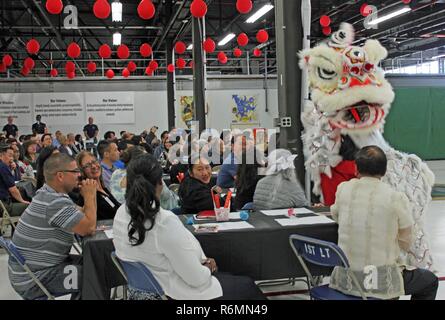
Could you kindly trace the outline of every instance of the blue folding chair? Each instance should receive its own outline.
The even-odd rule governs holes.
[[[13,243],[9,240],[5,239],[0,236],[0,247],[3,247],[5,249],[9,256],[16,260],[16,261],[28,274],[36,284],[43,292],[46,295],[35,300],[55,300],[55,298],[63,295],[67,295],[66,293],[58,295],[52,295],[31,270],[27,264],[25,259],[20,253]]]
[[[309,292],[312,300],[379,300],[374,298],[367,298],[362,289],[355,275],[351,272],[350,275],[354,284],[359,290],[361,297],[347,295],[329,287],[329,285],[317,286],[313,276],[305,262],[306,261],[319,266],[328,267],[342,267],[348,270],[350,267],[346,256],[339,246],[334,243],[297,235],[291,235],[289,239],[292,248],[297,257],[309,280]]]
[[[149,300],[167,300],[164,291],[149,269],[143,263],[137,262],[131,262],[122,260],[118,258],[114,251],[113,253],[112,251],[111,256],[113,262],[127,282],[129,291],[134,290],[140,293],[145,293],[150,296]]]

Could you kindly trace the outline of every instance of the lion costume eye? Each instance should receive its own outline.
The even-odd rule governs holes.
[[[334,71],[327,70],[319,67],[317,69],[318,76],[322,79],[325,80],[330,80],[334,79],[337,75],[338,74]]]

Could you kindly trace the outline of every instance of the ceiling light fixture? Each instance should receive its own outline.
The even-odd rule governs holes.
[[[224,37],[218,44],[218,46],[223,46],[225,45],[235,38],[237,36],[233,33],[228,34],[226,37]]]
[[[409,7],[405,7],[403,8],[402,8],[389,14],[376,19],[369,22],[369,25],[376,25],[380,23],[396,17],[408,12],[412,11],[413,10]]]
[[[112,4],[112,21],[115,22],[122,22],[122,4],[119,0],[115,0]]]
[[[254,23],[263,16],[275,7],[271,4],[266,4],[255,13],[247,20],[246,19],[246,23]]]
[[[121,45],[121,39],[122,37],[120,33],[118,32],[117,32],[113,34],[113,45],[117,46],[120,45]]]

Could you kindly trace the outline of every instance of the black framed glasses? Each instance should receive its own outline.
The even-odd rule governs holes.
[[[81,171],[80,169],[75,169],[71,170],[62,170],[58,172],[69,173],[79,173],[80,175]]]
[[[83,167],[82,165],[82,170],[90,169],[90,168],[94,166],[98,166],[100,165],[99,161],[95,160],[97,161],[93,161],[84,165]]]

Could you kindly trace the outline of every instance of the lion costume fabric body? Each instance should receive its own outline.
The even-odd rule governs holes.
[[[423,229],[423,220],[431,199],[431,191],[434,184],[434,175],[424,162],[415,155],[409,155],[394,149],[385,141],[382,134],[385,120],[394,99],[394,92],[378,65],[387,55],[386,49],[376,40],[369,40],[362,46],[353,46],[354,32],[352,25],[343,23],[339,31],[332,35],[331,40],[300,53],[300,67],[308,71],[311,100],[306,107],[301,119],[305,128],[303,137],[306,159],[306,169],[310,171],[314,184],[313,192],[320,196],[325,205],[332,205],[335,201],[335,194],[339,184],[356,177],[356,170],[353,153],[363,147],[375,144],[384,150],[388,159],[388,170],[383,180],[396,190],[405,193],[411,203],[412,215],[414,219],[413,233],[415,240],[409,252],[403,254],[403,261],[406,265],[431,269],[432,259]]]

